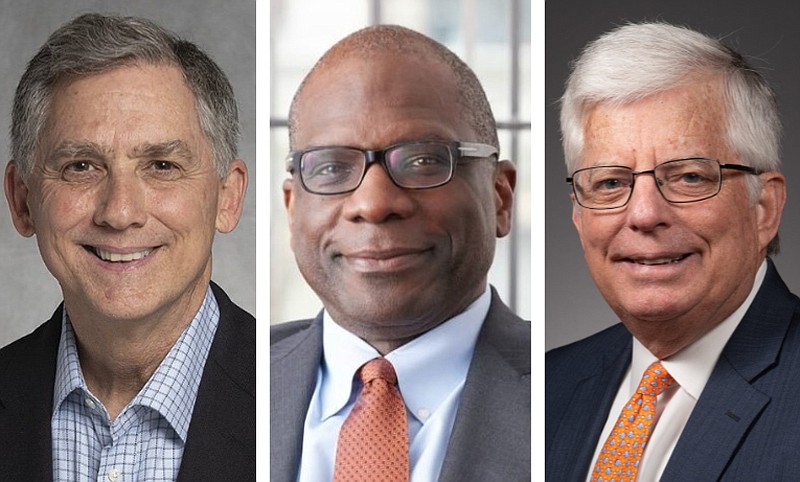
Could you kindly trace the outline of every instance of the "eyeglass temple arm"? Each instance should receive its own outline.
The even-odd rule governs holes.
[[[486,144],[462,142],[458,145],[459,154],[463,157],[476,157],[481,158],[494,156],[498,155],[498,150],[494,147]]]
[[[720,164],[720,168],[724,169],[728,169],[741,171],[755,174],[759,174],[763,172],[750,166],[743,165],[739,164]]]
[[[285,160],[285,166],[286,172],[292,173],[293,174],[295,170],[295,157],[294,153],[290,153]]]

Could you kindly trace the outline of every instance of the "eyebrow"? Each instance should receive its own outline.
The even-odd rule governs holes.
[[[113,149],[89,141],[83,142],[65,141],[56,148],[49,157],[51,159],[100,159],[113,157]],[[158,143],[143,143],[132,148],[127,154],[133,158],[165,158],[175,155],[182,158],[193,159],[192,152],[184,141],[176,139]]]
[[[134,147],[129,153],[130,157],[137,158],[166,158],[174,155],[186,159],[192,159],[194,156],[186,143],[182,140],[176,139],[158,143],[145,143]]]
[[[111,154],[111,150],[103,147],[93,142],[81,142],[65,141],[56,148],[48,157],[50,159],[71,159],[88,158],[95,159],[107,157]]]

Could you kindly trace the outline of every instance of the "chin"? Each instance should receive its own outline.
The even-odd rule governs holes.
[[[676,306],[674,303],[652,303],[625,305],[614,310],[622,320],[631,320],[643,322],[661,322],[673,320],[683,315],[686,311],[683,307]]]

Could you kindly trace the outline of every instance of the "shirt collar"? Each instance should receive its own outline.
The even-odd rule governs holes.
[[[385,358],[392,363],[397,375],[399,389],[410,412],[424,422],[418,415],[422,409],[432,413],[458,385],[464,382],[478,335],[491,303],[491,292],[488,286],[484,293],[461,313],[387,354]],[[322,420],[326,419],[341,411],[358,392],[361,384],[353,380],[357,369],[366,362],[381,355],[363,340],[338,325],[326,311],[323,320],[323,361],[321,367],[320,401]]]
[[[681,387],[685,391],[696,400],[699,398],[723,349],[745,315],[762,284],[767,270],[767,264],[766,259],[761,265],[756,274],[752,289],[746,299],[732,314],[693,343],[670,357],[661,361],[664,367]],[[630,382],[632,389],[631,393],[635,392],[640,377],[649,365],[658,360],[634,337]]]
[[[210,287],[198,312],[170,350],[167,355],[141,390],[120,414],[135,406],[144,406],[160,413],[173,428],[182,441],[186,441],[192,411],[205,364],[216,330],[220,315],[218,305]],[[79,389],[91,394],[85,382],[80,365],[74,331],[64,309],[61,338],[58,348],[53,411],[55,415],[63,402],[72,392]]]

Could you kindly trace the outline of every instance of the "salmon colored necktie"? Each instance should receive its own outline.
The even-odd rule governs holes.
[[[640,461],[647,444],[655,418],[657,397],[675,381],[658,361],[648,367],[640,381],[638,389],[624,407],[611,433],[602,448],[591,476],[592,482],[605,482],[613,480],[617,482],[632,482],[636,480]]]
[[[396,374],[390,362],[383,358],[376,358],[363,365],[358,373],[364,387],[351,412],[341,428],[337,445],[333,482],[409,482],[409,474],[408,435],[406,409],[398,388]]]

